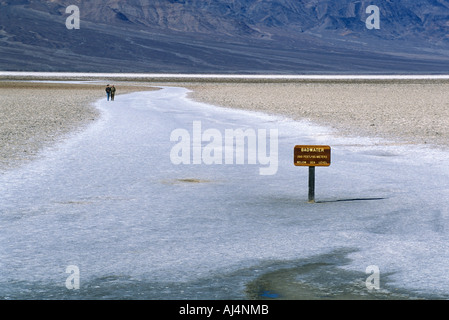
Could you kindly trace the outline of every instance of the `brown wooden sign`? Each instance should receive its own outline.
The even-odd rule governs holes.
[[[330,146],[314,145],[298,145],[294,147],[294,165],[297,166],[330,166],[331,162],[331,150]]]

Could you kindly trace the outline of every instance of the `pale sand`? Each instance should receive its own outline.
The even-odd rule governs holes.
[[[51,145],[60,140],[70,133],[80,129],[99,117],[99,111],[93,107],[93,102],[106,97],[103,84],[64,84],[21,82],[0,82],[0,171],[18,166],[30,160],[34,159],[41,149]],[[151,90],[153,88],[134,86],[123,86],[119,85],[116,97],[118,101],[120,94],[136,91]]]
[[[225,83],[188,85],[194,92],[189,95],[194,99],[219,106],[259,111],[286,116],[293,119],[306,119],[316,123],[334,128],[336,133],[347,136],[382,137],[399,144],[431,144],[443,148],[449,148],[449,82],[442,80],[389,80],[385,81],[303,81],[279,83]]]

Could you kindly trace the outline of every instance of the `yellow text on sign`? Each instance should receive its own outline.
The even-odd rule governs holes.
[[[331,162],[331,150],[330,146],[312,145],[298,145],[294,147],[294,166],[330,166]]]

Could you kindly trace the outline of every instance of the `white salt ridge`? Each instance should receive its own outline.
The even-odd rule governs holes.
[[[377,75],[367,74],[343,75],[339,74],[329,75],[319,75],[309,74],[299,75],[295,74],[289,75],[264,74],[260,75],[232,74],[180,74],[158,73],[88,73],[66,72],[26,72],[4,71],[0,71],[0,76],[15,77],[39,77],[44,79],[55,78],[62,78],[79,77],[92,79],[97,78],[101,79],[106,78],[110,79],[119,78],[137,79],[154,78],[185,78],[189,79],[194,78],[203,79],[201,78],[220,79],[261,79],[274,80],[278,79],[317,80],[425,80],[436,79],[445,80],[449,79],[449,75],[439,74],[410,74],[406,75],[402,74],[386,75],[381,74]]]
[[[180,88],[165,88],[159,91],[119,95],[114,103],[103,99],[96,104],[104,117],[88,129],[43,154],[42,159],[0,176],[0,296],[28,296],[28,286],[38,283],[42,286],[64,288],[66,267],[71,264],[80,267],[81,287],[94,283],[100,287],[107,282],[126,285],[121,278],[149,283],[167,282],[184,283],[207,277],[219,281],[224,275],[269,261],[287,261],[308,258],[346,248],[350,249],[350,263],[340,268],[364,273],[367,266],[376,265],[380,268],[381,286],[395,287],[428,295],[449,297],[449,280],[446,276],[447,249],[449,224],[449,170],[446,164],[448,154],[435,148],[407,145],[396,145],[377,139],[335,137],[331,130],[305,122],[295,122],[285,118],[238,110],[231,110],[194,102],[186,98],[187,90]],[[279,170],[274,176],[259,176],[259,165],[172,165],[169,154],[175,143],[170,141],[170,133],[179,127],[191,131],[193,121],[201,121],[203,129],[213,128],[219,130],[245,128],[279,130]],[[332,146],[332,165],[316,169],[316,204],[307,204],[307,169],[293,166],[293,147],[297,144],[326,144]],[[196,179],[202,183],[190,183],[182,179]],[[225,297],[242,297],[241,291]],[[161,292],[158,298],[171,298]],[[199,298],[211,298],[206,292]]]

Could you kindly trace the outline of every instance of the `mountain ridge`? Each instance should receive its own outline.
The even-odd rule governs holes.
[[[303,1],[283,0],[268,1],[258,0],[172,0],[86,1],[64,0],[43,1],[27,0],[0,0],[0,69],[7,71],[66,71],[127,72],[234,73],[291,73],[386,72],[449,73],[449,0],[385,1],[326,1],[308,0]],[[75,4],[79,9],[81,22],[79,30],[68,30],[65,25],[68,15],[65,8]],[[368,30],[365,20],[371,15],[365,11],[372,4],[380,9],[380,30]]]

